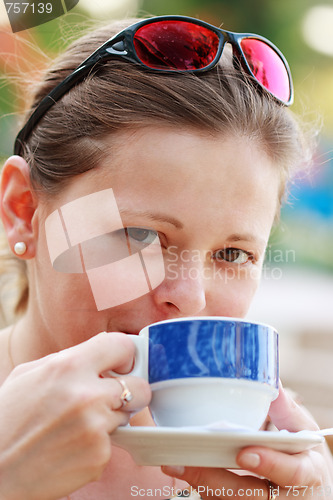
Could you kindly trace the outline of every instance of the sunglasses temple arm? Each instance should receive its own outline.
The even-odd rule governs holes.
[[[31,115],[26,124],[19,133],[15,141],[14,150],[14,154],[19,155],[23,144],[29,137],[32,131],[38,123],[52,106],[61,99],[61,97],[65,94],[85,77],[93,67],[97,63],[104,57],[100,55],[96,58],[91,56],[69,75],[46,96],[42,100]]]

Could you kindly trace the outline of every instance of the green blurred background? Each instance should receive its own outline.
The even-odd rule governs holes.
[[[299,177],[292,187],[289,202],[283,209],[281,224],[273,232],[268,250],[261,288],[249,313],[249,317],[274,324],[281,331],[281,371],[285,380],[297,390],[313,412],[321,425],[331,426],[333,417],[333,159],[333,1],[317,0],[80,0],[78,5],[64,16],[35,28],[12,35],[3,4],[0,0],[0,158],[11,154],[14,135],[18,128],[19,115],[24,105],[25,86],[37,79],[40,73],[53,57],[93,21],[102,21],[127,17],[169,14],[179,14],[197,17],[232,31],[260,33],[270,39],[282,50],[291,66],[295,88],[295,103],[292,108],[311,125],[322,124],[318,138],[318,145],[311,175]]]

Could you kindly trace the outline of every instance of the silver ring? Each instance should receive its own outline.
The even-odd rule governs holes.
[[[120,396],[121,404],[121,408],[122,408],[128,404],[133,398],[133,396],[129,389],[128,388],[126,383],[123,379],[119,378],[116,378],[116,379],[120,384],[123,390],[123,391]]]
[[[270,480],[266,480],[266,482],[268,489],[268,500],[275,500],[278,498],[277,491],[277,490]]]

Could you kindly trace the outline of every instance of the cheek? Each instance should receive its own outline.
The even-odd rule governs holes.
[[[94,313],[97,311],[95,302],[94,302],[88,280],[85,275],[73,275],[62,273],[58,273],[53,270],[49,273],[45,273],[39,274],[36,289],[39,296],[39,301],[44,303],[44,311],[48,310],[50,315],[69,318],[79,316],[86,312]]]
[[[36,258],[31,262],[32,272],[29,280],[31,284],[30,289],[36,291],[36,297],[38,301],[44,303],[44,309],[49,311],[49,315],[60,315],[64,314],[68,317],[72,314],[88,311],[93,312],[97,311],[95,302],[92,295],[91,288],[86,273],[77,273],[63,272],[56,270],[52,263],[45,235],[45,231],[40,230],[40,235],[37,247]]]
[[[62,273],[58,273],[53,270],[49,275],[44,274],[39,275],[37,284],[34,288],[34,294],[33,301],[43,316],[43,319],[46,325],[50,326],[52,338],[52,342],[56,345],[58,350],[86,341],[94,335],[105,330],[105,319],[103,314],[97,310],[86,275],[73,275]]]
[[[207,305],[212,314],[216,315],[242,318],[246,315],[259,284],[260,280],[260,270],[252,268],[246,272],[242,271],[240,275],[235,271],[230,270],[228,273],[223,273],[223,275],[215,276],[213,284],[207,297]]]

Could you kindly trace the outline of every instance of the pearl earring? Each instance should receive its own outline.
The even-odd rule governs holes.
[[[14,252],[18,255],[24,255],[27,249],[27,247],[25,243],[23,242],[17,242],[14,246]]]

